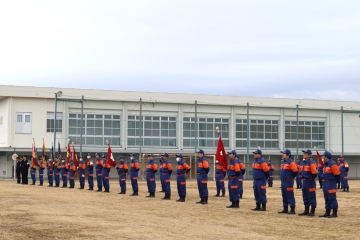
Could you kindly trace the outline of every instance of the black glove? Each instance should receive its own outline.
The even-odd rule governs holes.
[[[205,168],[206,174],[210,173],[209,172],[209,168]]]
[[[159,170],[154,170],[154,174],[155,173]]]
[[[298,173],[296,172],[292,172],[293,179],[294,177],[295,179]]]
[[[316,179],[318,175],[316,174],[312,174],[312,178],[315,179]]]
[[[125,173],[129,172],[128,171],[128,170],[129,169],[125,170]]]
[[[239,172],[235,172],[235,174],[238,178],[240,175],[240,170]]]
[[[226,177],[227,172],[223,172],[223,176]]]
[[[185,171],[187,172],[185,173],[189,173],[190,171],[190,169],[189,169]]]
[[[241,170],[242,175],[245,175],[246,170],[244,169],[245,170]]]
[[[265,172],[266,179],[270,178],[269,177],[269,172]]]
[[[350,171],[349,170],[349,168],[346,168],[346,172]]]
[[[172,170],[168,170],[169,175],[173,174],[172,173]]]
[[[136,171],[139,171],[141,169],[136,169]]]
[[[339,184],[340,182],[340,175],[335,175],[336,182]]]

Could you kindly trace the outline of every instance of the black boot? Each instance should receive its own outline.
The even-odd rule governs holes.
[[[102,187],[98,187],[97,193],[98,192],[102,192]]]
[[[43,183],[41,183],[37,186],[43,186]]]
[[[225,197],[225,191],[223,192],[222,193],[221,197]]]
[[[93,187],[89,187],[88,191],[89,189],[89,191],[93,191]]]
[[[298,216],[305,216],[309,214],[309,206],[305,206],[305,209],[303,213],[298,214]]]
[[[266,211],[266,204],[262,204],[262,208],[258,211]]]
[[[256,208],[250,209],[254,211],[258,211],[262,208],[260,208],[260,204],[256,204]]]
[[[306,216],[314,217],[315,215],[315,207],[311,207],[310,213]]]
[[[145,197],[147,198],[151,198],[152,195],[150,191],[148,196]]]
[[[167,199],[167,195],[169,195],[165,193],[164,198],[163,196],[162,200],[166,200]]]
[[[59,184],[56,184],[55,187],[58,188],[59,186]]]
[[[202,204],[208,204],[208,197],[204,197],[204,202],[203,200]]]
[[[283,210],[277,213],[282,214],[288,213],[288,206],[283,206]]]
[[[240,194],[240,199],[242,199],[242,195],[244,194]]]
[[[109,188],[105,188],[105,192],[104,190],[105,193],[110,193]]]
[[[235,207],[233,208],[241,208],[239,206],[239,202],[241,201],[238,200],[236,201],[235,202]]]
[[[168,194],[166,200],[171,200],[171,194]]]
[[[35,185],[35,181],[33,181],[31,185]]]
[[[62,188],[67,188],[67,184],[63,184]]]
[[[325,214],[318,216],[321,217],[329,217],[330,215],[331,210],[326,210]]]
[[[130,196],[138,196],[138,190],[135,191],[134,189],[133,195],[132,193]]]
[[[225,207],[227,208],[234,208],[235,206],[235,202],[232,202],[232,204],[228,206]]]
[[[346,192],[346,188],[344,187],[342,191],[342,192]]]
[[[201,198],[199,202],[196,202],[196,204],[202,204],[204,200],[204,198]]]
[[[220,192],[216,192],[218,193],[213,197],[220,197]]]
[[[337,210],[339,210],[335,208],[334,210],[333,208],[333,214],[327,217],[330,218],[336,218],[337,216]]]
[[[185,202],[185,196],[180,196],[180,199],[176,200],[176,202]]]
[[[290,210],[288,213],[289,214],[296,214],[295,211],[295,206],[290,206],[291,209]]]
[[[349,187],[347,187],[347,192],[349,192]]]

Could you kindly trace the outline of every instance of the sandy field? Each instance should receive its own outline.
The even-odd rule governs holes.
[[[126,195],[119,195],[119,186],[117,181],[111,181],[110,193],[102,193],[77,189],[80,183],[76,182],[75,189],[49,188],[47,182],[44,187],[18,184],[13,181],[0,181],[0,239],[301,239],[360,239],[359,229],[360,219],[360,181],[350,181],[350,193],[338,192],[339,211],[336,219],[324,219],[317,216],[324,213],[324,201],[321,188],[317,190],[318,207],[316,211],[316,217],[302,217],[295,215],[285,215],[276,213],[283,208],[278,180],[274,182],[274,188],[267,188],[268,203],[266,212],[256,212],[249,210],[255,206],[252,189],[252,181],[244,181],[244,197],[240,203],[240,209],[225,209],[229,203],[228,194],[223,198],[215,198],[215,182],[209,182],[209,205],[194,204],[199,200],[197,187],[195,181],[188,181],[186,202],[181,204],[174,201],[178,199],[175,181],[172,181],[172,201],[161,200],[163,193],[156,192],[156,199],[146,199],[147,191],[146,182],[139,182],[140,191],[138,197],[131,197],[130,182],[127,182],[128,190]],[[295,189],[297,205],[296,212],[301,213],[303,209],[301,190]],[[161,184],[157,183],[158,190]]]

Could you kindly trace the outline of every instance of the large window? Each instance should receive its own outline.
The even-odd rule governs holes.
[[[216,129],[217,125],[221,133],[222,138],[224,147],[229,147],[229,119],[215,118],[198,118],[198,128],[197,126],[198,134],[198,144],[196,144],[198,147],[209,148],[213,148],[217,146],[218,139],[218,135]],[[195,145],[195,118],[184,117],[183,122],[183,147],[185,148],[194,147]]]
[[[107,139],[112,146],[120,146],[120,115],[96,114],[84,114],[83,123],[83,145],[90,146],[105,146]],[[74,142],[74,144],[80,144],[81,114],[69,113],[69,134],[70,142]]]
[[[158,116],[143,116],[142,123],[142,134],[141,132],[142,140],[142,146],[149,147],[176,147],[177,133],[176,135],[177,124],[176,117]],[[128,147],[138,147],[140,144],[140,116],[128,116]]]
[[[275,148],[279,148],[279,135],[278,120],[255,120],[251,119],[249,128],[250,136],[249,135],[250,142],[250,148],[256,148],[258,147],[267,149]],[[236,119],[236,148],[247,148],[247,119]]]
[[[47,112],[47,127],[46,125],[47,132],[54,132],[54,112]],[[61,133],[62,131],[62,118],[63,114],[61,112],[57,112],[56,117],[56,132]]]
[[[26,134],[32,133],[32,123],[31,119],[32,115],[31,113],[16,113],[16,120],[15,133]]]
[[[299,121],[298,137],[299,141],[299,148],[312,148],[316,147],[320,149],[325,149],[325,122],[311,121]],[[285,147],[290,148],[296,148],[296,142],[297,136],[296,132],[297,121],[285,121]]]

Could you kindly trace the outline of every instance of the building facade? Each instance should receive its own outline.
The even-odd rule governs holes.
[[[357,164],[360,153],[360,102],[309,100],[311,99],[288,99],[190,94],[77,89],[67,89],[13,86],[0,86],[0,178],[12,179],[14,162],[11,158],[13,153],[31,155],[31,146],[34,139],[40,155],[43,137],[48,154],[53,143],[60,143],[62,152],[66,153],[66,147],[68,142],[75,146],[78,153],[82,152],[84,156],[89,152],[107,152],[107,141],[110,143],[114,156],[124,155],[128,160],[128,154],[133,152],[139,154],[167,152],[171,154],[181,153],[186,155],[195,167],[195,148],[203,148],[208,155],[215,155],[218,138],[216,127],[219,127],[226,151],[234,148],[247,163],[252,162],[252,151],[260,147],[265,158],[271,158],[275,166],[280,165],[280,150],[290,148],[294,156],[301,155],[301,150],[307,148],[321,151],[330,150],[336,158],[343,152],[350,165],[350,177],[357,178]],[[55,117],[55,94],[62,92],[57,96]],[[116,178],[116,173],[111,172],[111,176]],[[84,97],[83,108],[81,102],[82,95]],[[55,127],[57,133],[54,139]]]

